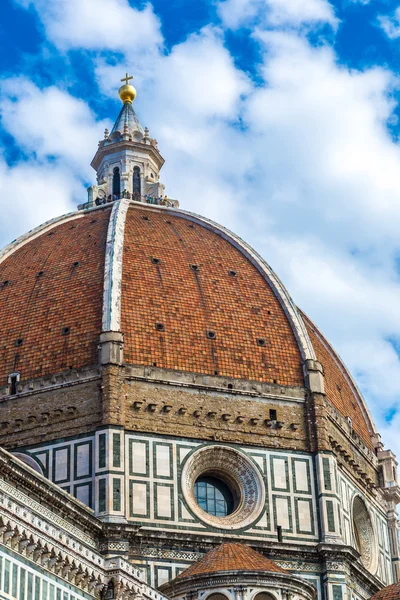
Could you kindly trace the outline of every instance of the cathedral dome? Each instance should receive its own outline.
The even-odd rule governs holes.
[[[22,382],[97,364],[99,339],[102,331],[121,331],[124,342],[124,363],[203,375],[219,379],[225,378],[296,389],[305,389],[303,366],[305,361],[317,359],[322,363],[325,375],[326,394],[332,405],[343,417],[351,419],[352,427],[369,449],[374,427],[364,402],[344,365],[314,325],[298,311],[282,284],[266,262],[238,237],[212,222],[187,212],[162,206],[145,205],[126,200],[72,213],[46,223],[7,246],[0,254],[0,337],[2,341],[0,359],[0,385],[5,390],[11,374],[17,372]]]

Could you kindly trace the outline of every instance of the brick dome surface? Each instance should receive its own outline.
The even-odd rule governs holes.
[[[127,203],[122,226],[118,219],[115,203],[98,209],[73,213],[42,226],[6,247],[0,254],[0,387],[5,386],[10,373],[18,371],[22,381],[98,364],[98,347],[101,330],[114,329],[114,321],[105,319],[108,297],[114,293],[118,325],[124,336],[124,361],[128,364],[149,366],[277,384],[282,386],[305,387],[301,363],[315,354],[324,367],[327,397],[341,414],[352,419],[354,429],[369,447],[373,427],[364,403],[344,366],[331,347],[308,319],[302,318],[272,271],[273,282],[249,255],[250,249],[238,238],[200,217],[183,212]],[[111,272],[109,261],[120,257],[120,267]],[[114,236],[121,236],[121,248],[114,248]],[[120,286],[112,279],[120,273]]]
[[[370,600],[400,600],[400,583],[397,582],[382,589],[378,592],[372,596]]]
[[[123,262],[121,328],[124,334],[125,347],[124,354],[126,363],[153,365],[166,368],[246,379],[273,382],[289,386],[303,386],[302,359],[293,331],[279,301],[260,273],[238,249],[212,231],[176,216],[130,207],[126,220]],[[265,339],[265,346],[257,346],[257,339]],[[215,332],[215,339],[209,339],[206,332]],[[164,325],[164,331],[157,331],[157,323]],[[159,264],[152,263],[152,258],[159,259]]]
[[[76,368],[97,363],[97,347],[101,330],[105,243],[110,212],[110,208],[91,215],[87,214],[64,222],[16,246],[15,250],[0,262],[0,385],[6,385],[8,374],[17,371],[21,373],[21,381],[60,372],[69,368]],[[68,334],[62,333],[65,327],[70,327]]]
[[[289,573],[271,560],[265,557],[245,544],[235,543],[223,543],[218,546],[209,552],[199,560],[186,569],[176,577],[175,581],[202,575],[206,575],[214,573],[230,571],[239,572],[237,571],[272,572]]]

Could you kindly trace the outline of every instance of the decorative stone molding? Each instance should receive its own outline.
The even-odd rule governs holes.
[[[260,516],[265,504],[265,488],[261,476],[256,467],[247,456],[228,446],[206,446],[197,450],[189,456],[184,465],[182,472],[182,488],[185,499],[189,507],[201,520],[209,525],[222,529],[239,529],[250,525]],[[232,490],[237,499],[237,505],[233,513],[224,517],[218,517],[208,514],[199,507],[194,496],[194,485],[198,477],[207,473],[222,479]]]
[[[239,571],[227,571],[195,576],[185,579],[176,579],[161,586],[160,590],[172,600],[183,600],[193,593],[200,598],[206,598],[214,593],[223,594],[229,600],[236,600],[240,598],[254,598],[260,593],[266,593],[279,598],[289,598],[293,596],[298,600],[316,600],[317,594],[316,588],[305,579],[292,573]]]
[[[370,514],[364,501],[359,494],[353,498],[352,509],[353,534],[356,547],[361,556],[360,559],[367,570],[374,574],[377,568],[377,555],[376,538]]]

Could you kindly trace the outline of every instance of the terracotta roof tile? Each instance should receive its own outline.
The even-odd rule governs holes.
[[[110,208],[54,226],[18,248],[0,264],[0,282],[9,281],[8,285],[0,287],[0,386],[7,384],[7,375],[14,371],[19,371],[23,380],[56,373],[67,369],[97,364],[98,343],[101,330],[105,247]],[[62,335],[62,327],[70,327],[70,334]],[[15,345],[18,339],[22,340],[21,345]],[[79,266],[74,266],[73,262],[79,262]]]
[[[370,600],[400,600],[400,583],[398,582],[384,588],[372,596]]]
[[[126,221],[124,245],[122,295],[122,330],[124,334],[124,356],[125,362],[242,379],[255,380],[289,386],[304,386],[300,351],[289,321],[276,296],[264,278],[241,251],[216,233],[198,224],[194,224],[181,217],[135,206],[129,208]],[[207,338],[206,331],[215,332],[215,339]],[[156,322],[164,325],[163,331],[156,330]],[[262,345],[258,345],[257,338],[265,340]],[[160,260],[156,265],[151,258]]]
[[[188,577],[225,571],[260,571],[289,573],[271,560],[265,557],[247,545],[236,543],[223,543],[212,550],[177,576],[175,580],[180,580]]]

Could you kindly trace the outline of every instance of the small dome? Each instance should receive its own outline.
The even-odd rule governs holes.
[[[289,573],[286,570],[280,567],[275,563],[250,547],[244,544],[236,543],[223,543],[212,550],[177,576],[175,581],[178,581],[196,576],[229,571],[240,572],[248,572],[252,571],[257,572],[268,572]]]
[[[397,582],[382,589],[371,597],[370,600],[400,600],[400,582]]]

